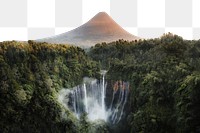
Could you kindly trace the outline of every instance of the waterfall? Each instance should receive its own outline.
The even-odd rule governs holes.
[[[74,91],[73,94],[74,99],[73,100],[73,106],[75,114],[77,114],[76,105],[76,91]]]
[[[126,89],[125,92],[125,100],[123,104],[119,118],[117,122],[118,124],[121,119],[124,111],[124,109],[125,105],[127,101],[128,95],[128,91],[130,90]]]
[[[76,115],[78,119],[82,113],[86,112],[88,116],[88,119],[92,121],[100,119],[111,122],[112,124],[119,123],[122,118],[124,114],[124,109],[127,102],[129,90],[129,83],[127,82],[120,81],[116,81],[113,87],[113,89],[109,88],[107,88],[107,84],[105,79],[106,73],[106,71],[101,71],[102,78],[99,80],[88,78],[84,78],[84,81],[82,85],[79,85],[70,89],[63,89],[60,91],[60,95],[63,95],[59,98],[59,102],[60,102],[65,105],[64,106],[64,107],[68,107],[73,111],[75,115]],[[111,89],[113,92],[112,96],[112,100],[110,102],[109,107],[106,107],[105,101],[106,97],[106,89]],[[70,97],[70,99],[66,100],[67,97]]]
[[[101,98],[102,102],[101,108],[102,106],[102,111],[104,112],[102,112],[105,117],[105,75],[103,73],[103,79],[102,83],[103,81],[102,85],[102,89],[101,96],[102,94]]]
[[[111,98],[114,99],[116,94],[118,92],[119,95],[118,98],[117,102],[115,103],[115,107],[113,107],[112,108],[113,105],[113,101],[115,100],[112,100],[111,104],[112,106],[111,106],[110,110],[111,110],[110,120],[113,124],[118,123],[119,123],[119,122],[121,119],[123,115],[125,106],[126,105],[129,91],[129,83],[127,82],[117,81],[114,86],[113,91],[113,98]]]
[[[89,113],[88,112],[88,102],[87,98],[88,100],[87,95],[86,84],[84,82],[83,86],[84,94],[84,98],[85,112]]]
[[[83,85],[78,85],[78,86],[71,89],[72,90],[71,92],[72,106],[71,106],[73,111],[76,115],[78,118],[84,112],[88,113],[88,117],[90,120],[94,120],[101,119],[106,121],[107,119],[107,113],[105,105],[106,84],[105,79],[105,75],[106,71],[102,71],[102,78],[103,79],[99,80],[88,78],[84,78],[84,82]]]
[[[115,97],[116,92],[113,92],[112,101],[111,100],[110,110],[112,110],[112,108]]]

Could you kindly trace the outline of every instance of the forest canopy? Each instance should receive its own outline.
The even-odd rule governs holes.
[[[200,40],[184,40],[182,37],[168,33],[159,38],[145,40],[127,41],[122,39],[111,43],[100,43],[95,45],[87,52],[80,48],[71,45],[42,43],[31,41],[25,42],[9,41],[0,43],[0,132],[6,133],[15,132],[20,133],[24,132],[35,133],[43,132],[70,133],[118,132],[137,133],[185,133],[200,132],[200,124],[199,126],[200,117]],[[64,108],[57,100],[58,91],[64,88],[70,88],[82,83],[83,77],[89,77],[100,78],[100,69],[108,70],[106,75],[106,79],[126,81],[130,82],[129,97],[125,111],[125,119],[114,125],[101,121],[94,123],[88,121],[87,114],[83,114],[78,120],[69,109]],[[65,118],[62,117],[64,112]]]
[[[89,54],[95,61],[99,62],[104,69],[108,69],[108,77],[111,79],[130,81],[131,85],[129,105],[130,109],[127,119],[127,127],[129,131],[139,133],[143,132],[154,133],[179,132],[183,133],[194,132],[200,132],[200,127],[199,123],[200,119],[200,49],[200,40],[184,40],[182,37],[168,33],[159,38],[135,41],[130,42],[125,40],[119,40],[115,42],[96,44],[91,50]],[[124,122],[120,124],[126,125]]]
[[[63,108],[59,102],[58,104],[57,95],[58,91],[63,88],[69,88],[81,83],[83,77],[87,76],[90,77],[98,77],[99,73],[99,67],[97,63],[89,59],[84,50],[78,47],[67,45],[56,44],[38,43],[31,41],[27,43],[23,42],[9,41],[9,42],[0,42],[0,132],[4,133],[9,132],[21,133],[24,132],[28,133],[47,132],[80,132],[85,125],[79,123],[69,110]],[[62,112],[68,115],[64,120],[62,117]],[[87,125],[87,121],[84,119]]]

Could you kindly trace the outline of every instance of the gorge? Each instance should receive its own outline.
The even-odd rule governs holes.
[[[139,133],[143,132],[156,133],[168,132],[173,133],[179,132],[183,133],[194,132],[199,132],[200,109],[199,106],[200,66],[200,41],[193,40],[191,41],[185,40],[179,36],[168,33],[157,39],[133,41],[120,40],[109,43],[104,43],[98,44],[93,47],[87,52],[78,47],[68,45],[43,43],[31,41],[27,43],[13,41],[0,43],[0,118],[0,132],[6,133],[15,132],[33,133],[37,132],[76,133],[103,133],[122,133]],[[106,71],[99,71],[102,69],[108,70]]]
[[[118,81],[115,82],[112,88],[107,88],[107,82],[105,78],[106,76],[106,72],[105,70],[101,70],[101,77],[99,80],[90,78],[84,78],[84,79],[82,84],[72,88],[70,92],[69,89],[61,89],[58,97],[62,97],[63,98],[59,99],[60,103],[64,105],[66,107],[71,109],[77,117],[78,119],[83,112],[87,113],[88,119],[91,121],[99,120],[100,119],[106,121],[104,122],[109,122],[112,124],[119,123],[119,122],[123,116],[125,106],[128,98],[129,88],[129,84],[128,82]],[[107,97],[111,97],[112,95],[112,100],[110,102],[109,100],[107,104],[105,102]],[[106,91],[107,89],[112,90],[112,94],[107,94],[111,91]]]

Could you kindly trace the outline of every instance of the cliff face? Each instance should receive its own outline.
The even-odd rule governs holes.
[[[121,39],[128,40],[130,41],[139,39],[139,38],[131,34],[126,31],[113,20],[108,14],[104,12],[101,12],[96,15],[90,20],[86,23],[79,27],[71,31],[55,36],[47,38],[36,40],[41,42],[56,43],[60,43],[65,44],[65,43],[77,45],[83,47],[89,47],[94,45],[98,43],[104,42],[108,42],[115,41]]]
[[[6,42],[0,43],[0,113],[0,132],[4,133],[11,132],[26,132],[30,133],[41,132],[54,132],[58,133],[67,132],[78,132],[79,129],[84,130],[85,126],[80,126],[75,118],[72,114],[69,109],[63,108],[57,101],[58,91],[62,88],[69,88],[81,83],[84,76],[91,76],[98,75],[98,64],[90,60],[82,49],[67,45],[60,45],[41,43],[37,43],[29,41],[30,44],[12,41],[13,42]]]

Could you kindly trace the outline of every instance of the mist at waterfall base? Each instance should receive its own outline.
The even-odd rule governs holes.
[[[66,108],[68,108],[72,110],[78,119],[83,113],[87,113],[88,118],[90,121],[101,120],[112,123],[112,124],[119,123],[122,118],[124,113],[124,109],[127,102],[129,91],[129,84],[128,82],[118,81],[115,82],[112,88],[107,88],[107,84],[105,78],[105,72],[104,74],[103,72],[102,77],[100,80],[89,78],[84,78],[83,83],[83,84],[74,87],[70,89],[63,89],[59,92],[58,101]],[[107,108],[105,103],[106,95],[106,89],[112,89],[112,100],[108,103],[110,104]]]

